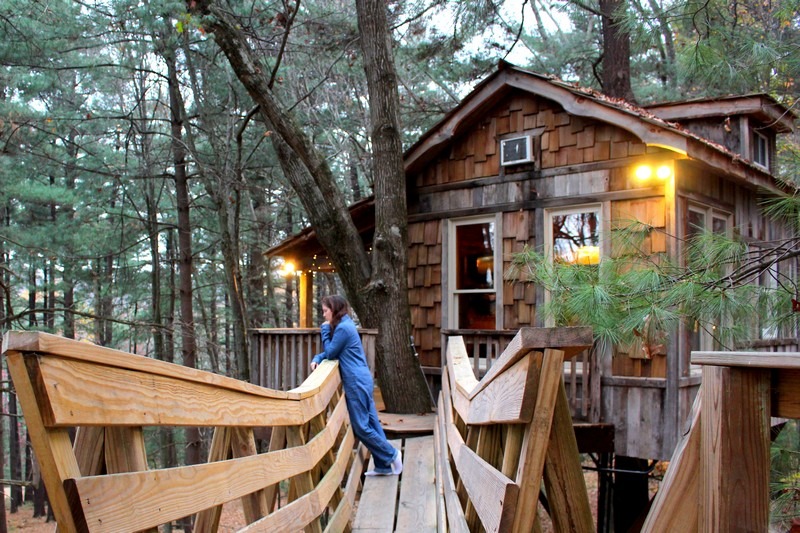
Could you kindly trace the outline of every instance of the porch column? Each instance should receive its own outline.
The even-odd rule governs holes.
[[[313,297],[312,286],[313,272],[304,270],[299,272],[297,277],[299,297],[299,327],[304,328],[313,327]]]

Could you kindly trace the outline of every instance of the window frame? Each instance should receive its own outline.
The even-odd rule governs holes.
[[[502,329],[503,318],[502,293],[503,282],[502,267],[502,223],[502,212],[498,214],[474,216],[450,219],[447,220],[447,304],[448,308],[447,317],[447,327],[451,329],[465,329],[458,323],[459,315],[458,296],[464,294],[495,294],[495,329]],[[458,289],[456,281],[457,271],[457,253],[456,230],[459,226],[482,224],[494,224],[493,249],[493,287],[484,289]]]
[[[606,230],[605,226],[604,203],[600,202],[592,202],[594,203],[578,204],[555,208],[548,208],[544,209],[543,218],[544,250],[545,256],[551,265],[555,258],[553,243],[553,217],[557,216],[584,213],[593,211],[597,213],[598,224],[597,225],[597,236],[599,251],[599,261],[602,261],[606,254],[604,248],[604,242]],[[551,292],[548,290],[544,290],[544,301],[545,305],[549,304],[551,297]],[[552,317],[548,317],[545,321],[545,327],[555,327],[555,322]]]
[[[733,235],[733,225],[734,221],[733,214],[729,212],[719,208],[693,201],[690,201],[687,205],[686,225],[684,228],[684,237],[687,239],[691,237],[692,233],[689,221],[689,215],[691,212],[702,213],[705,218],[702,230],[713,230],[715,220],[725,220],[725,235],[730,239]],[[699,345],[696,349],[691,347],[694,324],[688,323],[689,344],[692,351],[712,351],[720,349],[715,343],[714,337],[709,332],[704,329],[698,329],[699,338],[698,336]],[[687,259],[685,254],[682,254],[684,263]],[[697,365],[692,365],[693,371]]]

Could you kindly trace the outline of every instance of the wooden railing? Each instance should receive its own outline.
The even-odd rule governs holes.
[[[591,349],[586,349],[576,353],[572,353],[565,359],[563,370],[569,404],[573,418],[584,420],[588,418],[593,404],[599,407],[600,397],[600,378],[599,371],[592,371],[593,353]],[[501,355],[517,332],[506,330],[460,330],[442,329],[443,340],[443,346],[447,346],[446,337],[457,336],[462,337],[469,362],[474,374],[479,377],[483,376],[492,366]]]
[[[118,532],[147,530],[194,514],[194,531],[217,531],[223,503],[241,500],[248,525],[243,531],[342,531],[348,525],[366,454],[361,450],[354,454],[354,439],[341,389],[337,362],[325,362],[299,388],[286,392],[271,390],[225,377],[42,333],[11,332],[3,339],[3,349],[60,532],[87,531]],[[145,446],[144,427],[215,427],[207,463],[154,470]],[[253,429],[271,427],[269,451],[258,454]],[[277,495],[281,484],[288,488],[282,505]],[[70,434],[77,427],[74,446]]]
[[[563,379],[564,360],[588,348],[592,343],[591,328],[522,328],[481,378],[477,378],[463,338],[458,336],[448,338],[446,371],[442,373],[442,391],[439,398],[436,432],[437,478],[444,501],[439,513],[451,532],[476,531],[526,532],[539,530],[537,508],[540,486],[543,480],[555,531],[594,531],[594,527]]]
[[[736,352],[692,352],[692,363],[702,365],[702,383],[695,400],[690,428],[676,448],[665,477],[642,530],[646,532],[698,531],[770,531],[770,434],[771,418],[800,418],[800,353]]]
[[[309,364],[314,355],[322,351],[320,332],[319,328],[260,328],[250,330],[252,356],[251,354],[252,383],[275,390],[288,390],[296,387],[306,379],[310,372]],[[359,329],[368,364],[374,373],[376,329]]]

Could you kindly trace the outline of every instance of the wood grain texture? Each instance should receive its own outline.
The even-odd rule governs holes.
[[[732,367],[763,368],[776,369],[800,369],[800,353],[794,352],[781,352],[777,353],[767,352],[741,352],[693,351],[691,354],[691,363],[695,364]]]
[[[449,448],[447,438],[446,419],[447,421],[446,408],[447,401],[441,393],[438,404],[438,423],[435,430],[435,436],[438,442],[437,471],[442,481],[442,489],[445,502],[446,516],[446,531],[464,533],[469,531],[463,509],[457,495],[455,480],[451,468]]]
[[[25,359],[22,353],[14,351],[4,350],[6,357],[8,370],[15,387],[18,400],[25,419],[33,450],[38,460],[52,509],[60,528],[67,532],[77,531],[77,526],[73,517],[71,504],[60,480],[81,476],[80,470],[74,455],[70,438],[66,429],[49,429],[45,427],[34,390],[34,386],[29,375]],[[33,379],[37,379],[35,364],[32,369]]]
[[[403,451],[404,467],[401,482],[400,492],[395,530],[424,533],[430,533],[437,530],[436,507],[437,503],[435,482],[434,443],[432,436],[406,439]]]
[[[560,349],[565,352],[565,357],[571,357],[590,347],[593,340],[592,329],[588,327],[536,328],[530,327],[522,327],[509,343],[503,353],[483,377],[478,385],[470,391],[470,396],[474,397],[493,380],[515,364],[524,355],[533,350],[541,350],[547,348]]]
[[[217,427],[214,432],[209,450],[208,462],[222,461],[230,459],[231,454],[231,428],[225,427]],[[195,516],[193,531],[199,533],[212,533],[218,531],[222,510],[222,504],[198,512]]]
[[[236,427],[230,429],[230,444],[232,456],[235,459],[259,455],[255,440],[252,428],[246,428]],[[244,515],[247,523],[252,523],[268,514],[266,495],[265,490],[263,489],[247,495],[241,498]]]
[[[67,359],[45,356],[40,359],[41,375],[49,409],[43,412],[48,426],[114,425],[223,426],[229,425],[246,426],[287,425],[302,424],[324,408],[337,385],[329,376],[319,394],[300,400],[279,399],[158,375],[150,375],[135,371]]]
[[[783,370],[776,370],[772,372],[773,391],[772,402],[772,416],[787,418],[800,418],[800,370],[792,369],[787,369]]]
[[[141,529],[171,521],[252,493],[285,479],[298,475],[314,467],[334,444],[341,428],[347,418],[345,403],[342,399],[334,410],[324,431],[309,441],[306,445],[233,460],[147,472],[138,472],[108,476],[98,476],[67,480],[73,501],[79,502],[90,530],[112,532]]]
[[[594,531],[595,527],[581,464],[581,459],[572,423],[572,419],[563,380],[560,379],[547,453],[544,474],[544,484],[550,508],[550,515],[556,531],[584,532],[589,533]]]
[[[77,428],[75,440],[73,448],[80,471],[82,476],[87,476],[100,474],[105,464],[105,457],[104,453],[105,443],[105,428],[101,427],[91,427],[87,426]]]
[[[319,517],[326,508],[333,495],[341,483],[345,473],[354,444],[354,439],[352,431],[347,431],[343,440],[337,451],[336,460],[333,466],[325,475],[315,489],[264,518],[240,530],[239,533],[287,531],[297,531],[305,528],[310,524],[317,522]]]
[[[12,331],[5,334],[3,341],[3,352],[12,350],[40,354],[52,354],[61,357],[164,376],[176,378],[198,383],[204,383],[226,389],[248,393],[271,398],[301,399],[306,394],[311,395],[315,392],[292,393],[263,388],[238,380],[217,374],[194,369],[88,343],[41,332],[32,332]]]
[[[355,451],[348,471],[348,475],[344,491],[344,497],[331,516],[329,521],[325,529],[325,533],[335,533],[352,530],[351,521],[353,515],[354,507],[358,491],[361,487],[361,475],[370,457],[370,452],[360,443]]]
[[[703,368],[703,400],[701,408],[702,424],[700,503],[701,509],[699,521],[701,531],[767,531],[769,524],[769,469],[770,465],[769,396],[770,370],[755,368],[730,368],[707,366]]]
[[[515,478],[520,487],[518,509],[515,519],[513,532],[521,532],[532,530],[536,521],[538,495],[541,483],[557,395],[562,382],[564,352],[560,350],[546,349],[543,354],[542,363],[534,415],[524,439],[518,470]]]
[[[397,498],[399,483],[399,476],[393,475],[389,476],[373,476],[365,478],[357,512],[353,524],[353,532],[385,532],[390,533],[394,531],[395,515],[395,504]],[[370,458],[369,469],[374,469],[374,458]],[[396,448],[400,446],[399,441],[390,441]]]
[[[452,423],[452,419],[447,412],[447,403],[445,399],[445,424],[444,428],[449,449],[459,475],[460,480],[464,487],[472,505],[486,531],[507,531],[513,521],[518,491],[518,485],[498,471],[470,448]]]
[[[677,446],[666,473],[642,528],[642,533],[669,533],[677,531],[698,531],[698,506],[701,458],[701,421],[702,387],[695,398],[689,429],[682,437]]]
[[[533,415],[533,409],[535,402],[535,391],[534,386],[536,382],[535,366],[531,364],[531,354],[527,354],[503,374],[495,379],[486,387],[480,390],[471,400],[464,420],[469,424],[525,423],[530,421]]]

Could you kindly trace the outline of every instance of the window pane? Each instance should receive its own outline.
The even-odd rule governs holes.
[[[552,216],[553,253],[554,259],[569,263],[582,263],[593,264],[599,262],[599,213],[595,211],[589,211]]]
[[[712,217],[712,233],[719,235],[727,235],[727,219],[723,218],[716,217]]]
[[[496,297],[495,293],[471,293],[455,295],[458,309],[458,327],[464,329],[487,329],[494,330],[496,326],[495,315],[496,301]]]
[[[700,233],[704,230],[706,226],[705,219],[705,213],[699,211],[693,210],[689,210],[688,219],[687,236],[691,238],[692,237]]]
[[[493,244],[494,240],[494,223],[489,222],[476,224],[467,224],[456,226],[456,290],[483,289],[493,289],[495,277]]]

